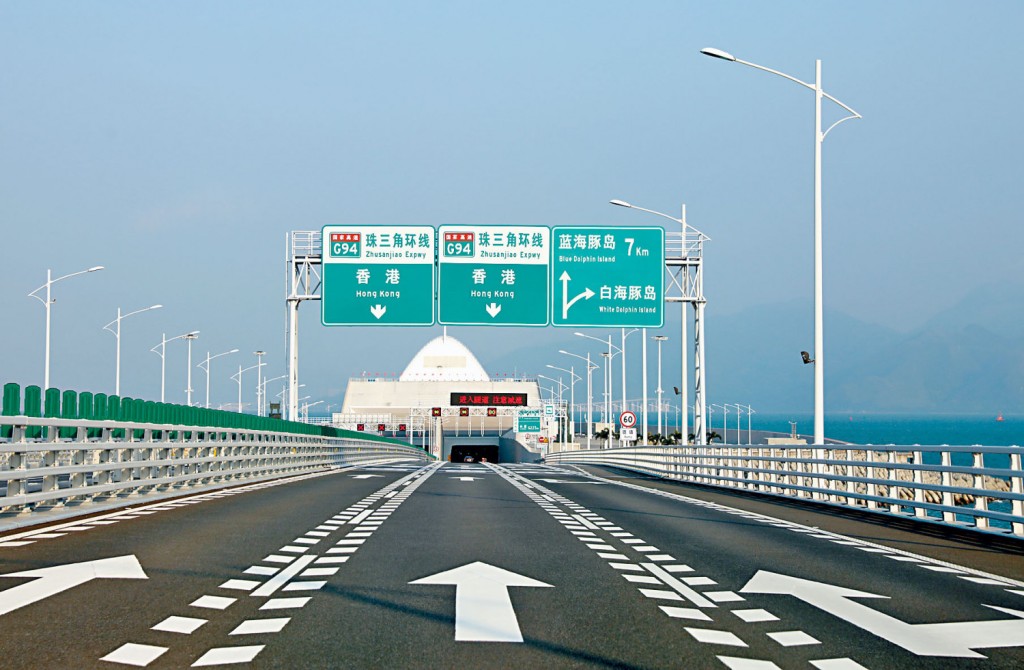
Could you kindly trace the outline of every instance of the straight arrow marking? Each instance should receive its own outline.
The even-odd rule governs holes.
[[[0,577],[35,577],[35,580],[0,592],[0,616],[97,578],[114,579],[148,579],[134,554],[92,561],[62,565],[0,575]]]
[[[553,587],[548,584],[479,561],[410,582],[415,585],[456,585],[456,605],[455,640],[465,642],[524,642],[508,590],[511,586],[530,587]]]

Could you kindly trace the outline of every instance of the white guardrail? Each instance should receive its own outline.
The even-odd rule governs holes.
[[[347,466],[430,459],[423,450],[387,442],[235,428],[4,416],[2,422],[13,427],[11,438],[0,439],[0,512],[7,514],[57,506],[106,501],[149,494],[159,497],[184,494],[200,488],[210,489]],[[39,429],[44,428],[44,437],[32,438],[26,436]],[[81,513],[94,512],[86,504]]]
[[[1024,473],[1021,468],[1022,447],[853,445],[800,446],[715,445],[707,446],[660,446],[564,451],[547,454],[545,463],[600,465],[610,466],[672,480],[780,496],[1014,535],[1024,537]],[[1008,467],[985,466],[995,460]]]

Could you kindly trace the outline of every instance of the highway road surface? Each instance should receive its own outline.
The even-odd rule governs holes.
[[[1024,556],[1013,542],[966,539],[943,531],[919,532],[899,524],[660,481],[610,470],[518,464],[407,464],[332,471],[176,499],[0,536],[0,655],[4,668],[176,668],[199,667],[322,668],[726,668],[737,669],[1024,668]]]

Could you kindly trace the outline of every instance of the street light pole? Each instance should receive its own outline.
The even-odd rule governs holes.
[[[239,369],[237,374],[238,390],[238,403],[236,411],[241,414],[242,410],[242,374],[247,371],[254,369],[258,369],[264,363],[260,363],[243,369],[241,365],[239,365]],[[230,378],[235,379],[235,374]]]
[[[210,409],[210,380],[211,374],[210,365],[210,361],[219,357],[239,352],[239,349],[235,348],[212,356],[209,351],[206,358],[196,366],[204,370],[206,374],[206,392],[205,407]],[[191,405],[191,383],[189,383],[189,401]],[[190,375],[191,373],[191,364],[190,366]]]
[[[33,297],[43,303],[45,310],[45,332],[44,355],[44,391],[50,388],[50,359],[51,307],[55,300],[51,296],[51,289],[52,285],[64,279],[82,274],[103,270],[104,266],[95,266],[85,270],[72,273],[53,279],[51,269],[47,269],[47,280],[44,285],[29,293],[27,297]],[[44,288],[46,292],[45,299],[36,294]]]
[[[695,345],[694,368],[694,421],[695,443],[699,445],[706,444],[706,369],[704,350],[704,315],[706,302],[703,292],[703,262],[702,253],[703,243],[711,239],[687,224],[685,203],[681,207],[681,216],[677,218],[658,211],[641,207],[615,198],[610,204],[649,213],[678,223],[681,227],[681,255],[686,254],[689,261],[695,260],[695,276],[691,279],[687,274],[686,283],[692,282],[692,288],[683,291],[684,295],[680,296],[681,309],[681,406],[689,408],[688,344],[686,302],[694,302]],[[682,412],[683,420],[681,431],[683,445],[688,443],[688,409]],[[690,258],[691,240],[696,253],[696,259]],[[690,271],[688,262],[686,273]],[[692,291],[693,295],[685,295]]]
[[[186,403],[190,408],[192,405],[192,395],[193,391],[192,386],[192,367],[191,363],[192,359],[192,341],[198,336],[190,334],[189,336],[186,336],[187,346],[187,371],[186,394]]]
[[[701,50],[702,54],[731,62],[735,62],[785,78],[813,91],[815,100],[814,163],[814,325],[815,332],[814,355],[814,444],[824,445],[824,386],[823,303],[822,216],[821,182],[822,178],[822,145],[827,134],[842,122],[853,119],[861,119],[861,115],[845,104],[823,91],[821,80],[821,59],[815,60],[815,83],[811,84],[775,70],[739,59],[727,52],[718,49],[706,48]],[[825,132],[821,130],[821,107],[823,98],[827,98],[849,112],[849,116],[844,117],[834,123]]]
[[[594,425],[592,399],[592,371],[598,367],[591,363],[589,350],[586,357],[563,350],[559,350],[559,353],[577,358],[586,362],[587,368],[587,424],[587,448],[589,451],[591,444],[591,435],[594,429]]]
[[[567,369],[562,368],[548,364],[546,367],[570,374],[570,409],[575,407],[574,392],[575,383],[582,380],[582,378],[574,372],[574,365]],[[576,424],[572,409],[570,411],[570,417],[572,417],[572,435],[575,436]]]
[[[656,392],[657,396],[658,410],[658,433],[661,438],[664,438],[663,425],[662,416],[663,418],[662,395],[662,367],[661,344],[669,338],[666,336],[660,335],[656,335],[652,337],[658,344],[657,358],[658,362],[658,379]]]
[[[262,358],[266,353],[265,351],[259,350],[254,352],[258,359],[257,372],[257,395],[256,412],[257,416],[263,416],[263,399],[261,391],[262,387],[261,382],[262,377],[261,373],[261,369],[263,365]]]
[[[120,397],[120,348],[121,321],[130,316],[144,312],[161,308],[163,305],[157,304],[146,308],[141,309],[122,315],[120,306],[118,307],[117,314],[117,318],[104,326],[103,329],[107,330],[114,334],[116,339],[115,385],[115,394]],[[116,330],[111,330],[110,326],[116,325]]]
[[[151,351],[158,354],[161,358],[161,384],[160,403],[165,402],[166,354],[166,344],[175,340],[185,338],[193,339],[198,336],[200,331],[192,331],[192,332],[184,334],[167,339],[165,333],[162,334],[162,340],[160,344],[153,347]],[[159,346],[160,351],[156,351]],[[189,365],[189,370],[191,369],[191,365]]]

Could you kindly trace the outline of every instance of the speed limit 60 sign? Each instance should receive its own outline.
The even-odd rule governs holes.
[[[620,426],[624,428],[632,428],[636,426],[637,418],[635,413],[631,411],[625,411],[620,414]]]

